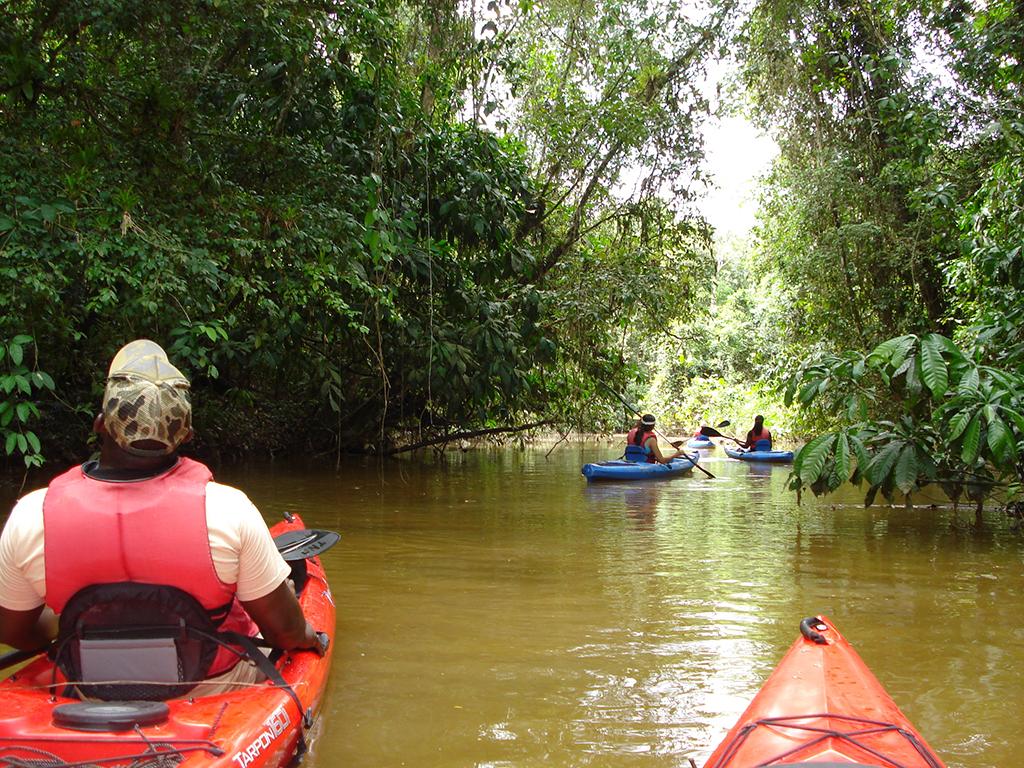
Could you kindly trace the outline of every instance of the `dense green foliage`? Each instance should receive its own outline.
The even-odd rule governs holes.
[[[805,402],[824,398],[855,421],[855,427],[816,437],[799,453],[794,466],[794,487],[809,486],[814,493],[832,490],[849,479],[868,482],[866,503],[870,505],[879,491],[891,502],[897,489],[905,495],[936,481],[955,502],[964,496],[979,503],[1001,484],[1019,484],[1020,436],[1024,431],[1024,381],[1019,374],[977,362],[940,334],[930,334],[921,338],[910,335],[885,341],[867,355],[851,353],[841,357],[824,357],[814,360],[792,382],[790,394]]]
[[[787,332],[795,348],[812,349],[823,341],[830,346],[869,346],[889,336],[893,329],[941,328],[946,321],[946,304],[939,265],[955,251],[955,243],[943,230],[943,222],[921,210],[923,197],[932,200],[942,190],[940,176],[930,162],[940,150],[944,127],[927,76],[915,76],[912,64],[912,9],[885,2],[857,4],[771,2],[760,4],[745,27],[746,81],[758,116],[778,136],[781,156],[767,185],[761,240],[764,265],[779,274],[792,297],[793,312]]]
[[[1019,0],[940,4],[909,0],[712,3],[699,14],[679,0],[468,4],[421,0],[336,2],[12,0],[0,8],[0,431],[5,452],[35,466],[58,444],[77,452],[88,432],[107,360],[130,337],[155,337],[193,377],[201,442],[207,449],[324,452],[447,440],[462,432],[544,423],[585,429],[623,426],[625,413],[609,390],[620,391],[678,428],[761,412],[787,437],[819,434],[797,458],[792,487],[822,493],[849,479],[867,480],[867,501],[940,483],[952,497],[978,501],[1021,483],[1024,241],[1024,18]],[[762,188],[762,214],[750,243],[717,243],[694,206],[704,180],[701,122],[711,108],[706,63],[728,49],[740,64],[736,93],[756,122],[776,139],[781,152]]]
[[[534,420],[570,421],[601,379],[619,384],[634,373],[621,360],[619,327],[652,307],[677,311],[693,299],[689,286],[701,230],[683,208],[658,193],[668,181],[695,174],[701,152],[696,133],[705,106],[692,85],[714,36],[667,3],[653,11],[632,0],[596,7],[567,4],[491,4],[485,24],[453,4],[365,0],[354,2],[12,0],[0,12],[0,333],[14,350],[32,336],[29,375],[52,376],[56,399],[42,377],[6,409],[41,417],[35,433],[78,450],[88,431],[107,361],[122,343],[139,335],[157,339],[193,378],[200,441],[211,449],[342,450]],[[6,449],[36,463],[40,452],[27,432]],[[638,191],[623,191],[627,172],[641,174]]]
[[[889,500],[935,481],[952,497],[980,501],[1009,484],[1012,490],[1021,483],[1024,442],[1022,354],[1021,263],[1024,223],[1022,180],[1024,15],[1018,2],[944,5],[885,0],[851,7],[828,2],[760,4],[744,27],[745,77],[759,117],[776,132],[783,155],[768,183],[760,246],[763,271],[780,276],[796,311],[782,333],[792,358],[804,361],[793,374],[787,396],[810,407],[821,425],[841,427],[812,440],[797,458],[792,486],[825,493],[848,479],[867,480],[867,504],[880,492]]]
[[[31,361],[26,358],[26,346],[32,343],[31,337],[19,335],[0,345],[0,438],[6,455],[21,453],[27,466],[40,466],[43,462],[40,439],[29,423],[39,417],[40,413],[35,401],[43,392],[54,390],[54,383],[51,377],[36,366],[30,367]]]
[[[784,443],[803,433],[799,410],[784,406],[774,384],[786,369],[782,338],[776,333],[789,309],[774,285],[773,275],[757,276],[753,268],[749,241],[735,238],[719,238],[717,244],[717,272],[708,271],[705,278],[710,290],[700,311],[673,320],[670,338],[658,342],[648,357],[647,367],[654,371],[650,392],[645,401],[646,408],[660,415],[663,421],[680,431],[693,431],[701,424],[714,425],[724,418],[733,421],[733,431],[746,433],[756,414],[764,415],[775,437]]]

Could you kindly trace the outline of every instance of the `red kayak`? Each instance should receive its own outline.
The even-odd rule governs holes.
[[[759,768],[763,766],[805,765],[809,768],[848,768],[945,768],[940,760],[917,732],[863,661],[828,619],[819,616],[801,621],[801,635],[783,658],[731,731],[710,757],[703,768]]]
[[[270,680],[224,694],[203,696],[199,685],[189,696],[167,701],[83,702],[61,695],[65,681],[48,658],[42,655],[0,683],[0,768],[83,766],[106,768],[187,768],[211,766],[254,768],[285,766],[305,750],[305,734],[318,713],[328,678],[335,627],[335,605],[318,554],[335,542],[338,535],[328,531],[307,531],[297,514],[271,528],[281,554],[289,561],[303,611],[310,624],[329,638],[324,656],[305,649],[270,657],[279,674],[277,682]]]

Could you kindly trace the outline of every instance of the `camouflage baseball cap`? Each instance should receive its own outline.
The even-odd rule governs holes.
[[[103,402],[103,413],[106,430],[118,446],[132,455],[150,457],[171,454],[189,436],[191,429],[191,408],[188,379],[170,363],[164,350],[152,340],[140,339],[131,342],[120,349],[111,362]]]

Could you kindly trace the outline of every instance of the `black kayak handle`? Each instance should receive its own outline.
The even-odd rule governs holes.
[[[803,619],[800,623],[800,633],[807,639],[817,644],[827,644],[827,639],[818,630],[822,631],[827,630],[827,626],[819,617],[809,617]]]

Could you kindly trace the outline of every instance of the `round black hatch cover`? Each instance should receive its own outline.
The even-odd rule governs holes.
[[[166,721],[169,715],[169,706],[164,702],[142,702],[89,702],[62,704],[53,709],[53,723],[56,727],[84,731],[120,731],[131,730],[137,725],[141,727],[156,725]]]
[[[286,532],[278,536],[274,540],[279,552],[286,561],[300,560],[319,555],[334,545],[340,538],[340,534],[333,531],[317,529],[300,529]]]

